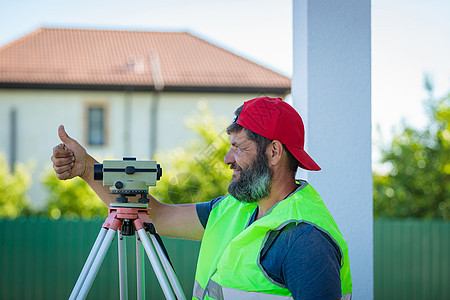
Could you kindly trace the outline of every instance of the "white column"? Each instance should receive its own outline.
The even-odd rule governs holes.
[[[350,263],[353,281],[353,299],[373,299],[373,219],[372,196],[371,140],[371,0],[293,0],[293,54],[294,62],[292,88],[293,105],[299,112],[304,120],[306,133],[306,150],[323,170],[316,172],[300,172],[300,177],[306,178],[316,189],[322,197],[335,219],[349,246]]]

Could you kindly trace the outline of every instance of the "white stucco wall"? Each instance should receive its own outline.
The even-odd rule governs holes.
[[[8,160],[10,156],[10,112],[14,107],[17,112],[17,144],[16,159],[20,162],[32,162],[34,166],[33,177],[33,184],[30,190],[30,195],[34,206],[40,206],[44,204],[46,194],[45,190],[40,182],[40,178],[46,169],[51,166],[50,158],[53,146],[60,143],[57,133],[57,129],[60,124],[64,125],[69,135],[78,140],[82,145],[87,145],[87,118],[86,111],[90,104],[102,104],[106,109],[107,144],[103,146],[87,146],[88,152],[98,159],[120,159],[124,156],[135,156],[139,159],[150,159],[150,147],[151,103],[155,97],[152,92],[98,91],[30,90],[0,89],[0,151]],[[160,94],[158,112],[158,131],[157,150],[166,151],[185,144],[196,136],[183,125],[186,118],[200,114],[198,107],[199,102],[206,103],[208,107],[217,118],[232,122],[234,110],[246,100],[259,96],[258,94],[230,93],[186,93],[164,92]],[[165,162],[159,162],[163,167]]]
[[[372,200],[371,143],[371,23],[370,0],[293,0],[294,63],[292,89],[293,104],[303,117],[306,129],[306,150],[323,169],[319,172],[301,172],[301,177],[308,179],[322,197],[335,219],[349,246],[350,263],[353,281],[353,299],[373,299],[373,223]]]

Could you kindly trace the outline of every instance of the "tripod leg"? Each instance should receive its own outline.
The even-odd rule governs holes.
[[[136,259],[137,281],[137,300],[141,300],[145,299],[145,272],[144,263],[143,250],[143,246],[141,242],[138,234],[136,234]]]
[[[119,277],[120,295],[120,299],[123,300],[128,300],[127,269],[126,252],[127,254],[126,244],[123,236],[121,230],[118,230],[118,249],[119,271]]]
[[[94,260],[85,280],[77,297],[77,299],[85,299],[99,270],[100,267],[107,252],[116,233],[115,229],[108,229],[107,233]]]
[[[94,259],[107,232],[107,229],[103,228],[102,227],[96,239],[82,270],[74,287],[70,296],[69,295],[69,300],[74,300],[77,296],[83,283],[90,268]]]
[[[154,235],[150,234],[150,237],[153,244],[158,254],[160,260],[163,266],[167,276],[170,282],[175,294],[177,297],[177,299],[186,299],[186,298],[177,277],[172,267],[167,258],[160,245],[156,239]]]
[[[171,299],[175,300],[176,299],[164,273],[162,267],[147,235],[145,229],[141,229],[137,231],[144,246],[144,248],[151,263],[154,270],[156,276],[159,282],[164,294],[167,299]]]

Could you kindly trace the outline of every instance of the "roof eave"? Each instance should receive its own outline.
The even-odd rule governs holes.
[[[136,91],[155,91],[154,86],[134,85],[115,85],[93,84],[51,84],[47,83],[43,84],[37,83],[24,83],[4,82],[0,82],[0,88],[23,89],[37,89],[60,90],[92,90],[115,91],[131,90]],[[286,94],[290,93],[291,88],[281,87],[243,87],[197,86],[165,86],[163,91],[178,92],[211,92],[234,93],[259,93],[261,92],[279,94]]]

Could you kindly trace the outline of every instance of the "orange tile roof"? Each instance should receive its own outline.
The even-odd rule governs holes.
[[[123,88],[128,86],[145,89],[153,89],[155,77],[164,84],[164,90],[190,90],[261,91],[285,93],[289,92],[291,82],[289,78],[217,46],[186,32],[165,32],[123,31],[41,28],[21,38],[0,48],[0,87],[28,86],[33,87]],[[157,67],[152,70],[150,56]]]

